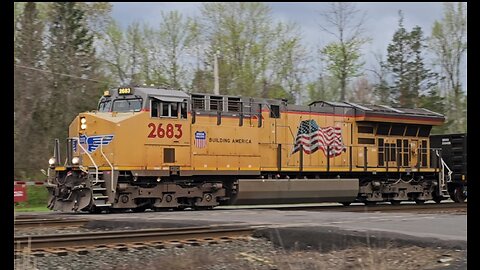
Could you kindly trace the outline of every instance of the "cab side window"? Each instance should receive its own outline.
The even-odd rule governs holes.
[[[187,102],[182,102],[180,105],[180,117],[183,119],[187,119]]]
[[[171,102],[163,101],[156,99],[151,99],[151,117],[177,118],[187,119],[187,103],[185,102],[179,103],[181,102]]]
[[[160,102],[158,100],[154,99],[152,99],[151,102],[150,110],[151,112],[151,117],[159,117],[159,112]]]

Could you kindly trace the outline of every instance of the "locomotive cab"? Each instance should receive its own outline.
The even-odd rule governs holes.
[[[81,113],[73,120],[69,127],[69,137],[67,141],[65,163],[62,162],[58,139],[55,145],[54,157],[50,159],[49,178],[51,199],[49,203],[50,208],[64,211],[92,209],[92,204],[98,208],[112,205],[108,201],[114,201],[118,184],[134,182],[138,176],[148,175],[147,171],[156,171],[155,177],[145,178],[137,185],[151,186],[158,182],[159,176],[169,176],[177,171],[179,166],[190,164],[188,135],[189,131],[187,107],[188,95],[179,91],[160,89],[123,87],[106,91],[99,101],[97,110],[89,112]]]

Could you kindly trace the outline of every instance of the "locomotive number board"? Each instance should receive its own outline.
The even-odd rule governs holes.
[[[118,90],[118,94],[121,95],[131,94],[132,92],[131,88],[119,88]]]

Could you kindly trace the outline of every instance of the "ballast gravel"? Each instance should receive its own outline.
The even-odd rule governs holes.
[[[455,270],[466,269],[466,251],[437,248],[428,248],[415,246],[391,247],[377,249],[359,246],[341,250],[335,250],[325,253],[309,250],[285,250],[280,247],[276,247],[264,238],[251,238],[209,245],[191,246],[185,244],[182,248],[172,247],[161,249],[150,247],[139,249],[128,248],[125,252],[113,249],[91,250],[84,256],[70,251],[66,256],[60,256],[47,253],[45,257],[38,257],[31,255],[20,255],[15,258],[15,269],[53,269],[64,270],[71,269],[114,270],[140,269],[145,270],[168,269],[203,269],[207,270],[242,269],[288,270],[299,269],[337,269],[341,270],[356,269],[380,270],[385,269],[434,269]]]

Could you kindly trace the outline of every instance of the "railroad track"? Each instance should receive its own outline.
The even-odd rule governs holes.
[[[427,211],[439,211],[467,211],[467,203],[442,203],[438,204],[434,203],[418,204],[410,204],[392,205],[388,203],[383,204],[371,205],[368,206],[364,205],[336,206],[338,205],[311,205],[293,206],[271,207],[263,207],[259,206],[252,209],[268,209],[284,211],[302,210],[305,211],[331,211],[354,212],[404,212]]]
[[[110,231],[68,234],[58,235],[59,234],[27,236],[14,236],[15,250],[18,251],[28,249],[32,251],[44,249],[61,248],[83,248],[91,246],[102,246],[132,243],[139,244],[148,242],[151,245],[163,245],[165,241],[176,241],[180,243],[193,243],[200,240],[209,241],[217,239],[228,239],[232,237],[246,236],[251,234],[258,226],[213,226],[209,227],[164,228],[160,229],[140,229],[125,231]]]
[[[54,219],[40,218],[22,218],[20,219],[15,219],[14,224],[14,229],[23,229],[39,227],[66,227],[83,226],[91,220],[83,219],[64,219],[58,218]]]

